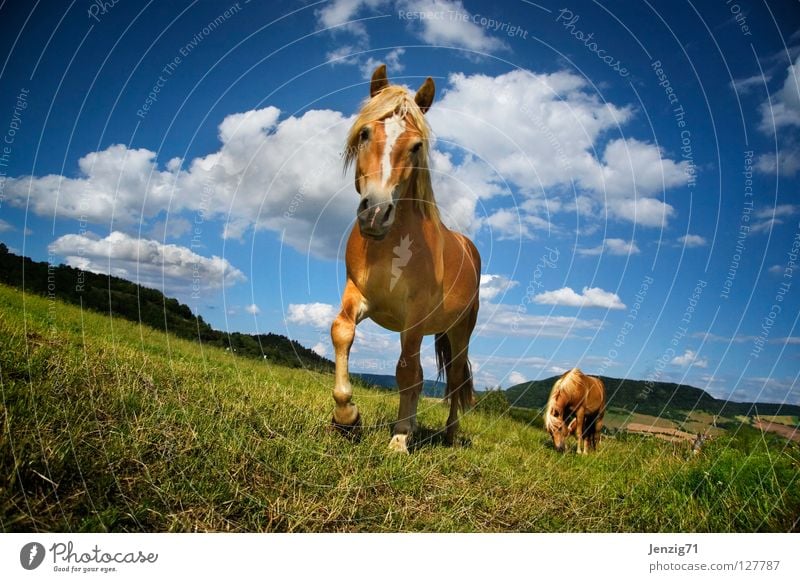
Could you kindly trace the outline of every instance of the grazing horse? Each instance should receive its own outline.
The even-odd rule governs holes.
[[[395,371],[400,395],[399,413],[388,447],[406,453],[416,426],[416,410],[423,383],[420,353],[423,336],[434,334],[439,375],[445,374],[450,409],[445,438],[452,445],[457,428],[459,411],[474,403],[473,383],[468,354],[469,339],[477,320],[479,303],[480,257],[475,245],[462,234],[451,231],[442,223],[434,197],[428,163],[430,132],[424,116],[434,100],[435,84],[429,76],[413,97],[405,88],[388,84],[385,64],[375,68],[370,85],[370,98],[365,102],[349,132],[345,152],[345,168],[355,164],[355,188],[361,197],[356,211],[357,221],[350,234],[346,250],[347,279],[340,312],[332,324],[331,336],[335,351],[335,375],[333,425],[345,434],[357,433],[362,421],[358,409],[353,402],[347,362],[358,322],[368,317],[386,329],[400,332],[401,354]]]
[[[560,452],[564,452],[566,437],[570,434],[576,434],[578,441],[577,450],[579,454],[588,452],[588,447],[595,451],[602,426],[605,408],[605,387],[599,378],[585,375],[576,367],[561,376],[555,383],[550,394],[545,413],[545,428],[551,434],[555,448]],[[569,425],[566,421],[573,416]]]

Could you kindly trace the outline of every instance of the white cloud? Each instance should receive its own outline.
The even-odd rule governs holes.
[[[768,270],[769,273],[775,275],[781,275],[783,274],[785,269],[783,265],[776,264],[769,267]]]
[[[759,221],[753,223],[750,228],[750,233],[755,234],[769,231],[773,228],[778,225],[784,224],[784,219],[800,213],[800,205],[786,204],[781,204],[774,207],[764,208],[756,212],[754,216]]]
[[[390,74],[394,74],[402,72],[405,68],[400,59],[405,53],[405,48],[396,48],[391,50],[381,58],[368,57],[365,61],[359,64],[363,79],[371,79],[374,69],[381,64],[385,64]]]
[[[332,0],[316,11],[319,27],[324,28],[334,28],[334,32],[347,31],[363,39],[366,39],[366,28],[362,22],[353,22],[359,19],[359,12],[365,10],[371,13],[382,6],[388,4],[387,0]]]
[[[800,145],[794,140],[788,140],[788,143],[780,150],[776,153],[768,153],[759,155],[755,163],[755,168],[759,171],[766,174],[776,174],[780,176],[791,177],[795,175],[800,169]]]
[[[576,190],[587,193],[613,217],[647,226],[659,226],[674,213],[674,209],[659,199],[664,190],[686,183],[689,163],[669,160],[656,145],[630,138],[612,138],[606,142],[599,159],[594,154],[601,138],[633,118],[633,109],[601,101],[591,90],[583,78],[566,71],[544,74],[517,70],[497,76],[453,74],[449,79],[450,87],[428,116],[437,136],[455,143],[474,156],[486,160],[502,179],[514,184],[526,195],[534,198],[561,193],[566,199],[575,199]]]
[[[708,367],[708,362],[707,358],[700,358],[697,353],[688,349],[683,354],[672,359],[671,363],[685,368],[692,367],[702,368],[704,369]]]
[[[245,307],[245,311],[253,315],[259,315],[261,312],[261,310],[257,304],[250,304]]]
[[[760,108],[762,119],[759,127],[764,133],[769,133],[787,126],[800,126],[800,55],[787,69],[785,79],[781,88],[771,95],[769,99],[763,103]]]
[[[63,257],[68,265],[87,271],[118,276],[153,288],[164,289],[167,294],[191,294],[195,286],[199,286],[199,290],[212,290],[246,281],[245,275],[226,260],[217,256],[203,257],[182,246],[171,244],[163,244],[157,241],[137,238],[116,231],[103,238],[77,234],[64,235],[53,242],[49,247],[52,252]]]
[[[338,312],[338,310],[331,304],[322,303],[299,304],[289,304],[286,320],[290,322],[302,325],[309,325],[318,328],[325,328],[331,325]]]
[[[484,303],[479,311],[478,323],[476,329],[477,335],[484,337],[541,337],[558,338],[573,337],[582,332],[594,333],[603,327],[603,321],[595,319],[587,320],[573,317],[529,314],[523,306],[500,304]]]
[[[170,217],[169,219],[155,222],[149,230],[149,235],[152,239],[159,240],[165,240],[168,238],[178,238],[190,232],[192,228],[192,224],[187,219],[179,217]]]
[[[222,145],[218,151],[191,161],[184,171],[172,164],[164,171],[158,169],[155,152],[143,149],[131,150],[120,144],[86,155],[79,161],[80,175],[74,178],[54,176],[16,178],[8,181],[6,191],[9,202],[16,206],[25,206],[30,188],[30,205],[36,214],[79,219],[84,216],[92,223],[109,224],[113,214],[115,227],[133,230],[142,222],[152,219],[169,207],[173,213],[187,212],[206,223],[212,219],[225,220],[224,236],[237,237],[250,227],[284,232],[285,241],[302,252],[310,250],[320,256],[332,257],[355,218],[356,197],[351,175],[343,176],[340,154],[351,120],[337,111],[311,110],[299,117],[290,117],[278,122],[279,109],[267,108],[226,116],[218,128]]]
[[[350,173],[343,175],[340,154],[353,117],[331,110],[314,110],[281,119],[281,113],[275,106],[226,116],[219,125],[220,147],[214,152],[189,160],[174,159],[160,164],[154,151],[117,145],[81,157],[76,175],[8,178],[4,192],[11,206],[31,208],[37,215],[79,219],[106,226],[130,233],[143,226],[152,235],[182,236],[198,217],[207,225],[203,235],[238,238],[251,229],[275,231],[297,251],[333,259],[354,222],[357,199]],[[655,146],[634,140],[611,139],[606,145],[601,163],[591,153],[601,136],[632,117],[632,109],[604,103],[588,90],[585,79],[567,72],[537,75],[523,70],[495,77],[452,75],[450,89],[428,115],[441,149],[432,151],[432,179],[441,213],[447,225],[473,235],[485,223],[502,237],[532,237],[534,232],[555,230],[547,210],[599,215],[603,208],[617,218],[656,225],[673,209],[656,198],[663,187],[677,184],[680,165],[663,159]],[[485,219],[477,215],[481,200],[509,195],[509,183],[523,193],[518,212],[497,207]],[[358,2],[341,5],[338,17],[374,4]],[[591,194],[580,194],[560,192],[574,183]],[[450,149],[457,145],[464,149],[456,162]],[[547,205],[532,202],[542,198],[543,188],[548,190]],[[166,224],[162,213],[168,207],[172,211]],[[568,161],[567,171],[559,159]]]
[[[689,248],[693,248],[705,246],[707,245],[707,240],[703,237],[699,235],[691,234],[687,234],[680,237],[678,240],[681,244]]]
[[[0,219],[0,232],[5,232],[15,230],[17,229],[12,225],[6,221],[2,219]]]
[[[321,357],[325,357],[328,353],[328,345],[322,342],[318,342],[310,349]]]
[[[488,52],[507,48],[505,43],[500,40],[489,35],[486,29],[473,22],[471,13],[465,9],[463,3],[459,0],[402,0],[397,3],[397,8],[416,15],[408,19],[411,30],[419,36],[422,40],[431,45],[464,48],[480,52]]]
[[[730,83],[733,89],[740,93],[749,93],[749,92],[759,88],[766,88],[766,84],[772,79],[769,76],[765,77],[760,74],[741,79],[735,79]]]
[[[577,254],[585,256],[596,256],[604,254],[623,256],[641,253],[635,241],[627,241],[617,238],[604,239],[602,244],[595,247],[580,249],[577,250]]]
[[[552,291],[548,291],[535,296],[534,301],[539,304],[566,306],[586,308],[591,307],[596,307],[608,309],[620,310],[626,307],[621,301],[617,294],[596,287],[592,288],[584,287],[580,295],[568,286],[560,289]]]
[[[524,375],[519,372],[515,370],[511,372],[508,376],[508,380],[510,385],[514,385],[523,383],[528,381]]]
[[[518,282],[510,279],[502,275],[494,274],[482,274],[480,277],[480,299],[483,301],[490,301],[499,295],[518,285]]]

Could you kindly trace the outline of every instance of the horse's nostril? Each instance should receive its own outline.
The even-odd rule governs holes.
[[[390,221],[391,217],[394,207],[392,204],[389,204],[387,208],[382,221],[382,225],[385,225]]]
[[[368,208],[369,204],[368,200],[365,196],[361,201],[358,208],[358,213],[364,212]]]

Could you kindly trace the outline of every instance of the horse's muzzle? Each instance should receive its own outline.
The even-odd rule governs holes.
[[[357,216],[360,230],[362,236],[378,240],[382,239],[386,236],[394,221],[396,213],[393,201],[382,202],[371,204],[369,196],[365,196],[360,203]]]

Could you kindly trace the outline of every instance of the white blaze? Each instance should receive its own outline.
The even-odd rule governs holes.
[[[384,122],[385,141],[382,160],[382,185],[385,187],[392,173],[391,154],[397,139],[405,132],[405,122],[403,116],[399,113],[395,113],[391,118],[387,118]]]

